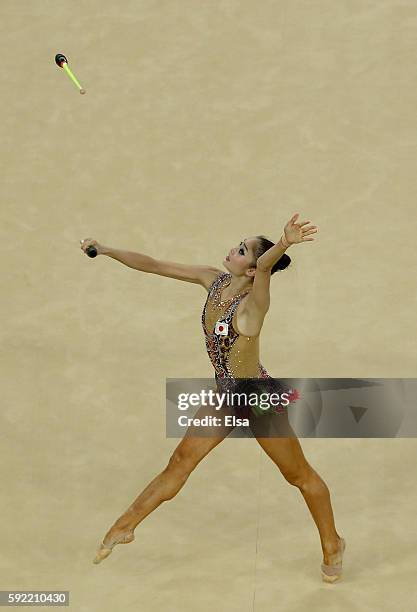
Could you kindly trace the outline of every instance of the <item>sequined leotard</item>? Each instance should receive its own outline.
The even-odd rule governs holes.
[[[271,377],[259,360],[259,333],[255,336],[246,336],[240,333],[237,328],[237,309],[240,302],[249,291],[237,295],[227,300],[221,300],[223,289],[231,283],[232,274],[221,271],[208,290],[208,295],[202,311],[202,325],[205,337],[206,348],[210,359],[215,371],[215,377],[218,391],[224,391],[231,390],[244,391],[248,394],[261,388],[261,392],[280,393],[287,392],[281,382]],[[239,415],[250,418],[252,430],[260,435],[292,435],[290,425],[287,418],[281,419],[283,414],[287,415],[287,410],[280,405],[268,411],[269,419],[262,418],[262,428],[258,422],[253,425],[253,415],[248,406],[233,408]],[[279,414],[279,426],[276,418]]]
[[[259,361],[259,334],[255,336],[244,336],[237,331],[237,309],[239,304],[248,291],[227,300],[221,301],[222,290],[229,285],[232,277],[230,273],[221,272],[210,286],[202,315],[202,323],[207,351],[215,371],[216,380],[227,378],[231,379],[255,377],[260,378],[270,378],[269,374]]]

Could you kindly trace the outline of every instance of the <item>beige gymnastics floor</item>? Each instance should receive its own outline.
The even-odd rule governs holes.
[[[183,612],[226,611],[414,611],[416,550],[414,467],[417,456],[416,439],[302,439],[303,452],[330,487],[337,528],[347,541],[344,582],[330,587],[320,580],[321,549],[317,530],[298,490],[288,485],[254,440],[227,439],[201,463],[177,498],[155,510],[138,528],[134,545],[116,548],[111,558],[96,567],[91,561],[106,530],[151,478],[164,468],[178,441],[165,436],[165,378],[212,376],[199,319],[206,294],[201,287],[135,271],[107,258],[88,259],[79,249],[80,238],[92,237],[109,245],[183,263],[220,265],[225,255],[241,238],[262,233],[278,240],[285,222],[296,212],[321,228],[316,240],[292,249],[292,266],[271,281],[271,307],[262,332],[261,361],[275,377],[415,377],[415,208],[416,94],[415,67],[417,8],[412,1],[344,2],[166,1],[2,1],[0,6],[1,136],[2,351],[0,589],[71,590],[71,608],[79,612],[126,610]],[[88,94],[83,96],[53,60],[62,52]]]

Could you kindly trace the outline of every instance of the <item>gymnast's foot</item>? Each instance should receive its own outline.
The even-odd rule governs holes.
[[[325,582],[335,582],[341,579],[342,575],[342,564],[343,556],[346,545],[345,539],[338,536],[337,551],[325,552],[323,558],[323,562],[321,566],[322,573],[322,577]]]
[[[120,544],[127,544],[135,540],[134,530],[126,527],[123,529],[119,527],[112,527],[105,536],[99,548],[93,561],[93,563],[97,564],[99,563],[110,555],[115,545]]]

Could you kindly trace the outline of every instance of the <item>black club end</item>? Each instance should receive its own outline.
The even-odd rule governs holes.
[[[55,61],[58,66],[61,67],[62,67],[61,63],[66,62],[68,65],[68,61],[64,54],[57,54],[55,57]]]

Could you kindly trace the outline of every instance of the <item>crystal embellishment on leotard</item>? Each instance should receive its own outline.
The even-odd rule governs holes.
[[[212,292],[211,293],[211,304],[214,309],[221,309],[225,305],[229,304],[233,302],[237,299],[244,297],[248,292],[248,291],[241,294],[240,293],[230,298],[224,300],[220,300],[222,291],[229,283],[230,285],[231,275],[226,273],[221,273],[219,277],[219,283],[214,283]],[[224,280],[229,281],[224,284]]]

